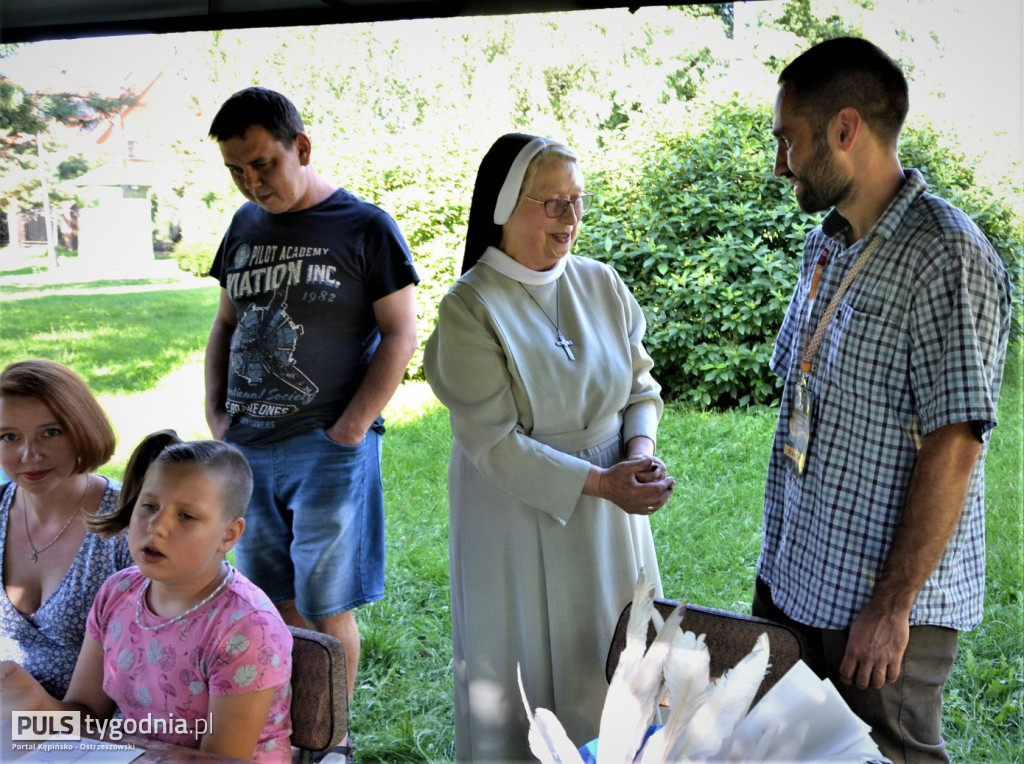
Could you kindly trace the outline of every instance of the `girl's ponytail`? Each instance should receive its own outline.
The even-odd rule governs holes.
[[[102,515],[90,515],[85,519],[89,530],[102,536],[114,536],[128,526],[148,468],[167,447],[183,442],[174,430],[166,429],[147,435],[136,447],[131,455],[123,477],[118,511]]]

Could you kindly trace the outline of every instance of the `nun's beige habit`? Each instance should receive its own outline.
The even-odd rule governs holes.
[[[610,502],[581,494],[591,462],[607,467],[624,459],[624,443],[638,434],[654,439],[662,406],[650,359],[641,344],[646,324],[641,309],[613,268],[569,254],[552,271],[538,272],[524,267],[493,246],[483,247],[440,304],[438,325],[426,345],[425,372],[434,392],[450,411],[453,440],[449,471],[449,543],[457,760],[530,760],[527,721],[515,677],[518,663],[530,704],[554,711],[578,746],[595,737],[607,686],[603,669],[616,619],[631,597],[640,568],[661,588],[648,517],[630,515]],[[507,136],[505,163],[497,171],[499,183],[534,141],[532,136]],[[469,241],[482,194],[478,177]],[[493,190],[485,206],[495,210]]]

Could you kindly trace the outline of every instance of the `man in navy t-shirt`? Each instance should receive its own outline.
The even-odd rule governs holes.
[[[384,525],[380,462],[381,412],[400,383],[416,345],[414,285],[419,281],[405,240],[389,214],[323,179],[310,164],[311,143],[295,106],[283,95],[255,86],[234,94],[222,105],[209,130],[236,185],[248,201],[237,210],[219,248],[210,272],[223,288],[206,349],[206,417],[212,433],[240,447],[251,463],[256,483],[242,539],[236,548],[236,565],[271,597],[288,623],[333,634],[344,644],[351,697],[359,655],[359,635],[352,608],[383,597]]]

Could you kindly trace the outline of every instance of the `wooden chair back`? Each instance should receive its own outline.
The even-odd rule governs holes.
[[[704,635],[710,655],[711,677],[717,677],[735,665],[751,651],[761,633],[768,633],[770,654],[768,671],[755,698],[754,704],[799,660],[807,656],[806,646],[800,634],[789,626],[751,616],[690,604],[686,604],[680,629]],[[632,602],[621,613],[614,632],[606,664],[606,678],[610,682],[625,644],[627,628]],[[667,617],[680,603],[664,599],[655,599],[654,606],[663,618]],[[653,620],[648,627],[647,644],[649,648],[656,635]]]
[[[299,750],[298,762],[311,762],[313,753],[328,750],[341,743],[347,732],[348,699],[346,666],[343,648],[340,641],[329,635],[305,629],[289,626],[293,639],[292,662],[291,699],[292,746]]]

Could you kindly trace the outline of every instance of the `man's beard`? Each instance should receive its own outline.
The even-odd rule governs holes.
[[[808,170],[798,178],[799,188],[796,195],[799,206],[804,212],[813,213],[830,209],[846,199],[853,187],[852,181],[843,175],[831,155],[826,141],[816,138],[814,142],[814,152],[812,158],[806,165]]]

